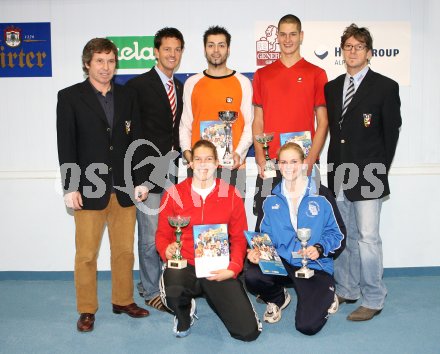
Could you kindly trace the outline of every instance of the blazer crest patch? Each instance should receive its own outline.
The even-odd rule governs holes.
[[[125,131],[127,135],[130,133],[131,129],[131,120],[127,120],[129,121],[125,121]]]
[[[366,113],[365,114],[364,112],[363,117],[364,126],[367,128],[371,125],[372,114]]]

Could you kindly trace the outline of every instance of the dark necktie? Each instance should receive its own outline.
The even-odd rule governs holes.
[[[354,78],[352,77],[350,77],[349,81],[349,85],[346,93],[342,109],[341,119],[340,117],[339,124],[340,128],[342,128],[342,125],[344,120],[344,116],[351,101],[354,95],[355,91],[354,82]]]

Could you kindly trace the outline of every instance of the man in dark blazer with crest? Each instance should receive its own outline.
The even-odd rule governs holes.
[[[180,31],[175,28],[164,27],[155,34],[154,43],[154,53],[157,60],[157,65],[149,71],[128,81],[126,85],[135,89],[139,101],[142,132],[142,136],[146,141],[144,150],[148,160],[146,167],[149,176],[147,184],[149,191],[147,199],[137,205],[138,239],[139,265],[140,281],[137,286],[140,295],[144,297],[146,305],[150,306],[162,311],[167,310],[160,299],[159,282],[161,271],[161,262],[155,246],[155,236],[157,228],[160,203],[164,189],[177,182],[177,159],[180,153],[179,134],[179,127],[183,104],[182,100],[183,84],[173,76],[180,63],[184,48],[184,39]]]
[[[58,93],[57,116],[57,136],[59,160],[63,177],[64,199],[67,207],[73,209],[76,229],[75,282],[77,302],[77,310],[81,314],[76,326],[79,331],[86,332],[93,330],[98,303],[97,296],[97,259],[105,225],[107,225],[111,248],[112,290],[113,312],[117,314],[125,313],[132,317],[144,317],[148,315],[148,311],[137,306],[133,299],[133,283],[132,274],[134,259],[133,249],[135,221],[135,208],[133,201],[141,201],[147,197],[147,188],[142,185],[146,178],[141,169],[134,170],[134,166],[140,162],[140,158],[136,158],[137,154],[128,154],[135,159],[124,160],[131,143],[140,137],[139,114],[135,92],[112,82],[117,63],[117,49],[112,42],[104,38],[94,38],[88,42],[84,48],[82,58],[84,72],[88,77],[85,81],[62,90]]]
[[[328,152],[328,186],[335,194],[340,211],[347,229],[347,239],[346,248],[335,262],[335,278],[337,285],[336,291],[340,303],[350,303],[362,298],[362,304],[346,318],[349,320],[358,321],[369,320],[380,313],[384,305],[387,290],[383,281],[383,266],[382,245],[379,228],[382,199],[390,194],[388,175],[396,148],[401,124],[399,87],[396,82],[371,70],[368,65],[372,55],[372,38],[368,29],[358,27],[353,24],[346,28],[341,38],[341,47],[347,69],[346,73],[327,83],[325,87],[325,94],[329,119],[330,141]]]

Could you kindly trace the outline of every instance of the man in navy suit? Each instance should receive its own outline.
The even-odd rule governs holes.
[[[88,77],[85,81],[62,90],[58,93],[57,116],[57,131],[58,153],[62,173],[65,194],[64,199],[67,207],[73,209],[76,229],[75,282],[77,302],[77,310],[81,314],[76,326],[79,331],[86,332],[93,330],[96,312],[98,308],[96,271],[98,254],[105,225],[107,225],[111,248],[112,290],[113,313],[125,313],[132,317],[148,317],[148,311],[137,306],[133,299],[133,285],[132,272],[134,259],[133,246],[134,241],[135,213],[134,200],[141,201],[147,197],[147,188],[141,185],[145,180],[145,176],[141,169],[132,170],[141,160],[124,159],[131,143],[140,137],[139,115],[135,92],[112,82],[117,63],[117,49],[112,42],[104,38],[94,38],[88,42],[84,48],[82,58],[83,70]]]
[[[142,137],[147,140],[146,155],[150,161],[147,167],[149,174],[148,186],[149,190],[148,196],[145,202],[139,204],[137,210],[139,267],[140,279],[138,286],[139,294],[144,297],[146,305],[151,306],[162,311],[166,309],[160,299],[159,282],[161,271],[161,262],[155,246],[155,236],[157,228],[160,203],[164,189],[177,180],[177,158],[180,152],[179,135],[179,127],[183,104],[182,100],[183,90],[182,83],[173,76],[180,63],[184,47],[184,41],[182,33],[175,28],[166,27],[156,33],[154,41],[154,53],[157,60],[157,65],[149,71],[128,81],[126,85],[136,89],[139,103],[142,131]]]
[[[341,38],[341,46],[347,69],[346,73],[329,82],[325,87],[325,94],[329,119],[330,141],[328,152],[328,184],[335,194],[339,208],[347,228],[347,239],[346,248],[335,262],[335,277],[339,302],[354,302],[362,297],[362,304],[346,318],[349,320],[356,321],[370,320],[382,310],[387,292],[383,279],[383,266],[382,243],[379,230],[382,199],[390,194],[388,175],[395,152],[401,124],[399,87],[396,82],[371,70],[368,65],[372,55],[372,38],[368,30],[353,24],[346,28]]]

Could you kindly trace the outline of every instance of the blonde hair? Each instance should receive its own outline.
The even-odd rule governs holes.
[[[283,145],[282,145],[278,151],[277,157],[279,161],[282,151],[291,150],[298,152],[298,153],[302,162],[305,158],[305,154],[301,146],[296,143],[292,142],[288,142]]]

